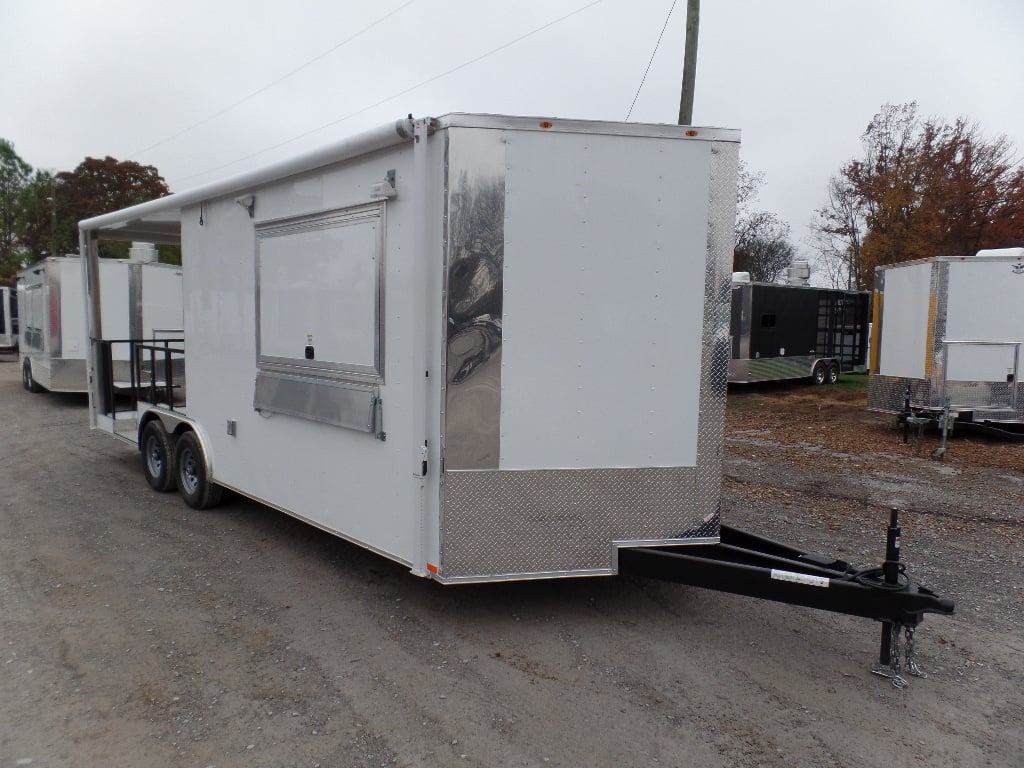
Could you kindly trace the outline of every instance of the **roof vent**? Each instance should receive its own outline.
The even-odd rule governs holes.
[[[790,285],[808,285],[810,274],[810,267],[808,261],[794,261],[786,270],[786,283]]]
[[[1020,247],[1014,248],[990,249],[979,250],[976,255],[978,257],[1000,257],[1019,258],[1024,257],[1024,248]]]

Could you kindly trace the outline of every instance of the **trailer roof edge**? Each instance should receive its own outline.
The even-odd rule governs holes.
[[[116,239],[175,244],[180,239],[180,211],[186,206],[235,193],[240,194],[276,180],[386,148],[413,139],[413,119],[409,117],[340,140],[303,154],[161,198],[82,220],[78,224],[81,232],[104,235]],[[685,138],[689,140],[738,143],[741,131],[734,129],[657,124],[462,113],[451,113],[435,119],[439,128],[464,127],[522,130],[550,130],[556,132],[674,138]]]
[[[365,132],[351,136],[297,156],[161,198],[79,221],[79,229],[83,232],[106,231],[120,235],[128,235],[137,230],[121,230],[128,224],[145,220],[158,224],[172,224],[178,221],[182,207],[236,192],[242,192],[278,179],[412,140],[413,134],[412,119],[405,118]],[[167,232],[159,229],[151,232],[138,232],[137,240],[158,241]]]
[[[740,139],[740,130],[719,127],[650,123],[633,123],[534,116],[512,116],[492,114],[462,113],[449,113],[437,119],[439,128],[461,127],[524,130],[544,130],[554,132],[598,134],[646,137],[683,138],[700,141],[721,141],[738,143]]]

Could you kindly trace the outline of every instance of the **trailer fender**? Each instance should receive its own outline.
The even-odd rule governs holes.
[[[814,359],[810,367],[810,375],[816,385],[831,384],[835,384],[838,380],[841,368],[839,362],[834,358],[819,358]]]
[[[24,357],[22,367],[22,380],[24,389],[33,393],[38,393],[43,391],[44,389],[35,378],[32,371],[32,365],[30,357]]]
[[[193,432],[201,448],[204,460],[204,466],[207,477],[213,479],[213,464],[209,439],[201,425],[180,413],[157,409],[149,409],[140,417],[138,430],[139,440],[139,447],[141,451],[141,434],[146,425],[154,419],[159,419],[167,433],[176,439],[186,432]]]
[[[159,420],[167,433],[175,437],[187,430],[199,431],[198,425],[180,413],[165,411],[151,408],[147,410],[140,416],[137,431],[137,437],[140,438],[147,424],[155,419]],[[199,437],[205,452],[206,445],[203,437],[200,433]],[[141,451],[141,439],[140,444]]]

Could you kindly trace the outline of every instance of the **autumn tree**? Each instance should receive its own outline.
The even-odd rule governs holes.
[[[790,241],[790,228],[773,213],[755,209],[753,205],[763,181],[763,174],[750,172],[742,162],[739,167],[737,190],[737,217],[735,227],[735,245],[732,270],[749,273],[752,280],[762,282],[774,282],[782,271],[791,263],[796,252]]]
[[[861,136],[865,156],[848,162],[828,184],[828,201],[819,211],[812,227],[821,262],[839,276],[844,270],[850,287],[871,287],[875,266],[940,255],[963,255],[982,249],[1024,244],[1024,171],[1016,159],[1013,146],[1005,136],[987,140],[976,125],[960,117],[951,124],[936,118],[920,119],[916,103],[901,105],[884,105]]]
[[[142,165],[132,161],[119,161],[107,155],[103,160],[88,157],[72,171],[59,173],[55,177],[55,201],[58,225],[55,235],[55,248],[57,253],[78,252],[77,221],[168,195],[169,189],[155,167]],[[120,256],[127,252],[127,246],[120,246],[113,243],[103,243],[101,255]]]

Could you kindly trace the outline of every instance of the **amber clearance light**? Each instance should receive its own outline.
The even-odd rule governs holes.
[[[553,122],[549,121],[541,121],[538,126],[544,129],[549,129],[553,127]]]

